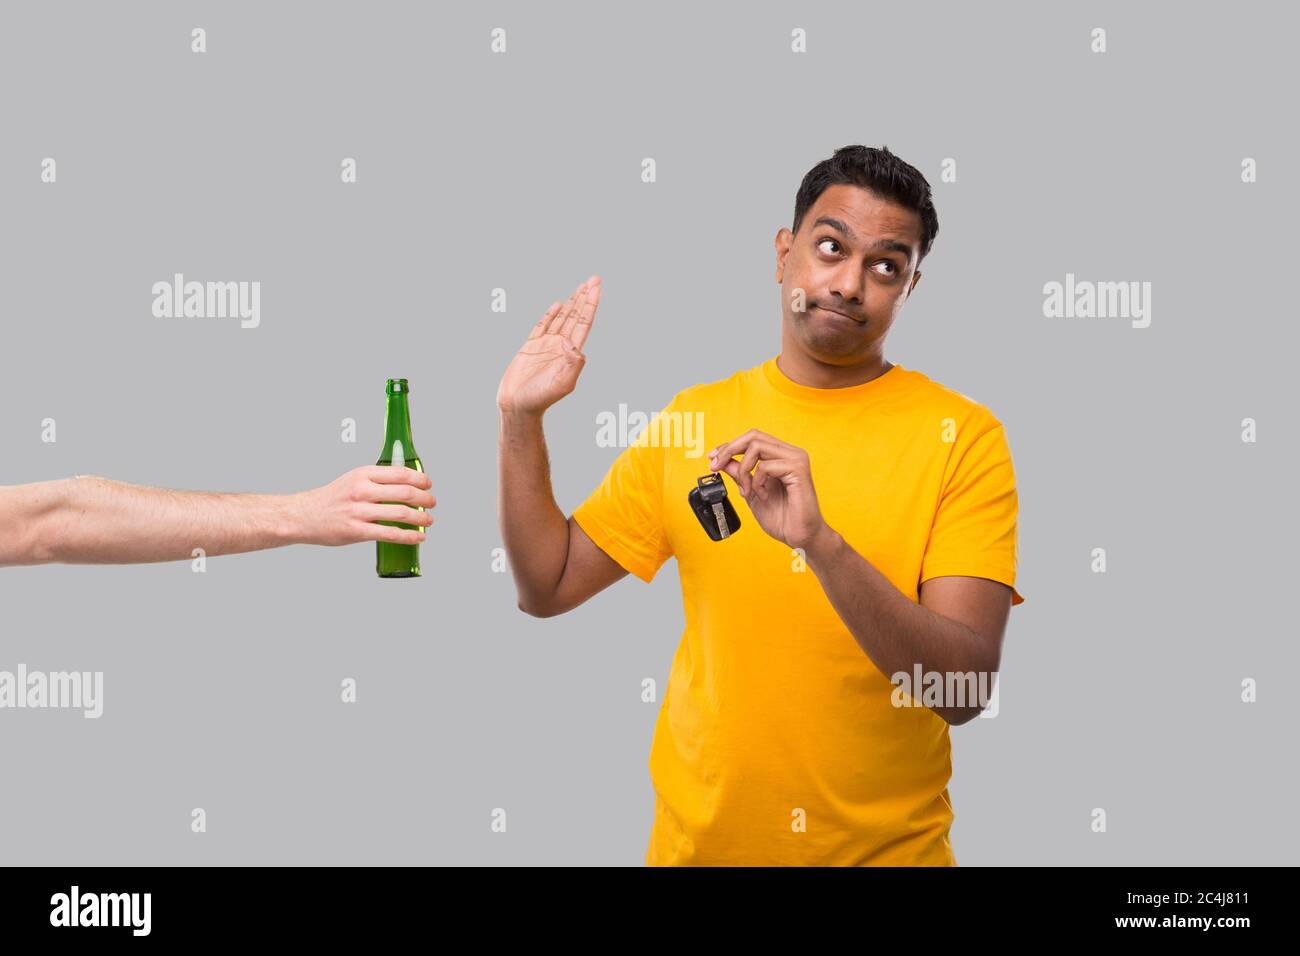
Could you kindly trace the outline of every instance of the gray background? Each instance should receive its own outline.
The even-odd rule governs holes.
[[[537,621],[517,611],[510,575],[493,573],[497,381],[540,311],[595,271],[606,287],[578,390],[546,416],[557,498],[567,514],[594,488],[619,450],[595,445],[598,412],[658,409],[677,389],[754,365],[780,350],[773,244],[805,171],[845,143],[885,144],[925,173],[935,189],[941,232],[885,354],[986,404],[1007,426],[1020,486],[1020,593],[1005,642],[999,716],[953,729],[953,842],[959,864],[1293,863],[1296,857],[1292,601],[1296,522],[1293,256],[1296,191],[1294,20],[1273,4],[1237,4],[1229,17],[1190,5],[872,4],[309,4],[7,4],[0,15],[0,245],[5,303],[0,361],[0,482],[14,484],[91,472],[165,487],[282,492],[317,486],[379,454],[386,376],[411,379],[414,435],[440,501],[420,581],[378,581],[372,546],[291,549],[211,559],[201,576],[185,562],[127,567],[56,566],[0,570],[0,669],[104,671],[105,713],[97,722],[70,711],[0,710],[0,861],[25,864],[396,863],[641,865],[654,807],[646,764],[657,706],[639,701],[643,677],[663,683],[684,622],[673,561],[649,587],[630,577],[564,617]],[[150,285],[179,271],[196,280],[261,280],[263,321],[153,319]],[[1151,281],[1153,321],[1044,319],[1042,285],[1070,273],[1091,281]],[[1108,28],[1110,52],[1089,53],[1092,27]],[[1239,703],[1241,678],[1259,680],[1259,703]],[[342,157],[358,159],[359,183],[339,183]],[[359,680],[359,703],[338,702],[343,677]],[[808,30],[809,53],[789,53],[791,28]],[[508,30],[508,54],[489,53],[491,28]],[[1243,156],[1258,159],[1260,182],[1240,183]],[[43,156],[58,160],[58,184],[38,181]],[[358,444],[340,442],[341,418],[358,419]],[[189,52],[193,26],[208,29],[208,53]],[[1090,572],[1092,548],[1108,549],[1109,573]],[[642,157],[658,160],[658,183],[640,183]],[[938,181],[943,158],[957,158],[958,183]],[[191,808],[207,809],[208,833],[190,832]],[[1090,832],[1091,808],[1107,809],[1108,833]],[[1238,438],[1245,416],[1259,421],[1257,445]],[[489,831],[492,808],[508,810],[508,833]],[[57,444],[40,442],[42,418],[58,420]],[[508,289],[508,313],[488,308],[496,286]]]

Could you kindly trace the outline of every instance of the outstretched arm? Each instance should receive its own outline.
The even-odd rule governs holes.
[[[182,491],[135,485],[92,475],[0,488],[0,566],[54,563],[134,563],[188,559],[198,547],[208,556],[246,552],[298,543],[336,546],[374,539],[414,545],[424,540],[424,530],[409,530],[373,523],[382,520],[428,526],[433,516],[415,509],[435,506],[428,475],[405,467],[365,466],[349,471],[324,487],[289,495]]]
[[[570,516],[567,520],[553,498],[542,418],[547,408],[571,392],[586,361],[581,349],[589,333],[600,297],[599,276],[593,276],[573,293],[565,305],[555,301],[537,324],[505,372],[497,394],[500,415],[498,509],[500,526],[521,609],[534,616],[547,617],[569,611],[628,573],[598,547]]]

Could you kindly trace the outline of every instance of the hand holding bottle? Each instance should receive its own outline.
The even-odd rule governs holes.
[[[431,480],[428,474],[405,467],[372,465],[355,468],[326,485],[294,496],[301,517],[302,543],[334,546],[366,541],[379,541],[415,545],[424,541],[426,532],[375,523],[381,520],[428,526],[434,518],[431,514],[418,508],[433,508],[437,500],[430,492]]]

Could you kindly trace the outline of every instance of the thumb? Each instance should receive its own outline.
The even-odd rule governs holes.
[[[572,343],[571,339],[566,336],[561,339],[564,352],[565,361],[568,365],[575,366],[579,366],[585,362],[585,355]]]
[[[562,339],[563,347],[563,364],[555,370],[554,381],[566,394],[575,387],[585,362],[585,356],[567,339]]]

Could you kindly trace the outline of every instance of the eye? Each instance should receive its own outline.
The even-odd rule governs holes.
[[[876,265],[887,265],[890,271],[883,274],[891,278],[896,277],[900,274],[899,267],[891,260],[882,260]],[[816,241],[816,245],[819,249],[826,243],[832,243],[834,246],[839,247],[839,241],[833,237],[828,236],[820,238]]]

